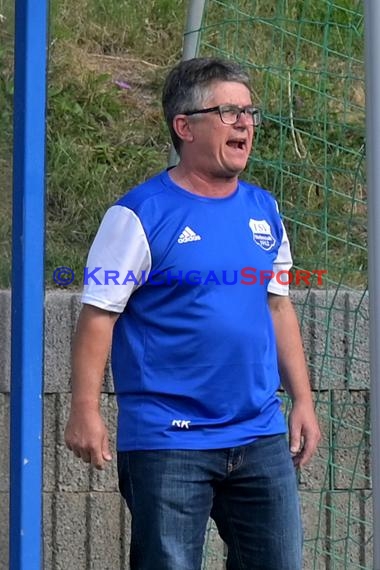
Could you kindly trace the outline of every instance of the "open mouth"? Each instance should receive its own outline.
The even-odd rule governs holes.
[[[232,139],[227,141],[227,145],[232,148],[234,148],[240,150],[245,150],[246,148],[246,140],[244,139]]]

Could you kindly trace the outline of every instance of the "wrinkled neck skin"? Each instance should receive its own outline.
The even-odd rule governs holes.
[[[209,171],[205,169],[197,167],[194,163],[184,157],[180,159],[180,163],[169,171],[170,178],[178,185],[188,191],[205,197],[218,198],[226,197],[235,191],[238,183],[238,173],[221,173]]]

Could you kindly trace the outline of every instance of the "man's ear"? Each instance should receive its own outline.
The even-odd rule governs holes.
[[[184,115],[179,114],[174,117],[173,122],[173,128],[180,139],[185,142],[193,142],[194,138],[191,127],[191,124],[188,117]]]

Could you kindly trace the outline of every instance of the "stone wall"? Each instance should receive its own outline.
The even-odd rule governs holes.
[[[368,430],[369,392],[368,297],[360,292],[331,292],[306,290],[292,293],[300,319],[305,346],[308,356],[317,409],[323,432],[323,440],[313,463],[301,472],[300,481],[305,531],[305,569],[341,570],[371,567],[371,509]],[[62,291],[46,293],[45,352],[44,447],[44,570],[115,570],[128,568],[129,516],[118,493],[115,460],[105,472],[99,472],[80,462],[64,447],[63,432],[68,413],[70,382],[70,353],[73,331],[80,307],[78,295]],[[0,570],[8,569],[7,544],[9,465],[8,443],[9,439],[10,336],[10,293],[0,290],[0,433],[3,451],[0,456]],[[203,570],[223,570],[223,545],[211,524],[206,539],[207,561]],[[110,371],[108,366],[102,396],[102,409],[110,430],[113,446],[115,433],[115,402]]]

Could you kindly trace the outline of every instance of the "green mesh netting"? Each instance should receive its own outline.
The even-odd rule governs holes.
[[[351,0],[208,0],[205,7],[198,55],[212,55],[232,58],[244,64],[252,75],[254,101],[264,109],[264,123],[257,131],[255,146],[245,177],[272,191],[278,199],[291,242],[295,269],[328,270],[320,287],[316,277],[306,284],[293,288],[292,294],[299,314],[311,375],[317,410],[323,432],[323,441],[313,463],[301,472],[300,479],[305,531],[305,569],[372,569],[371,534],[372,530],[369,458],[369,383],[367,271],[366,190],[364,175],[365,141],[364,109],[363,18],[362,2]],[[213,569],[222,556],[215,529],[210,527],[206,539],[204,570]]]

